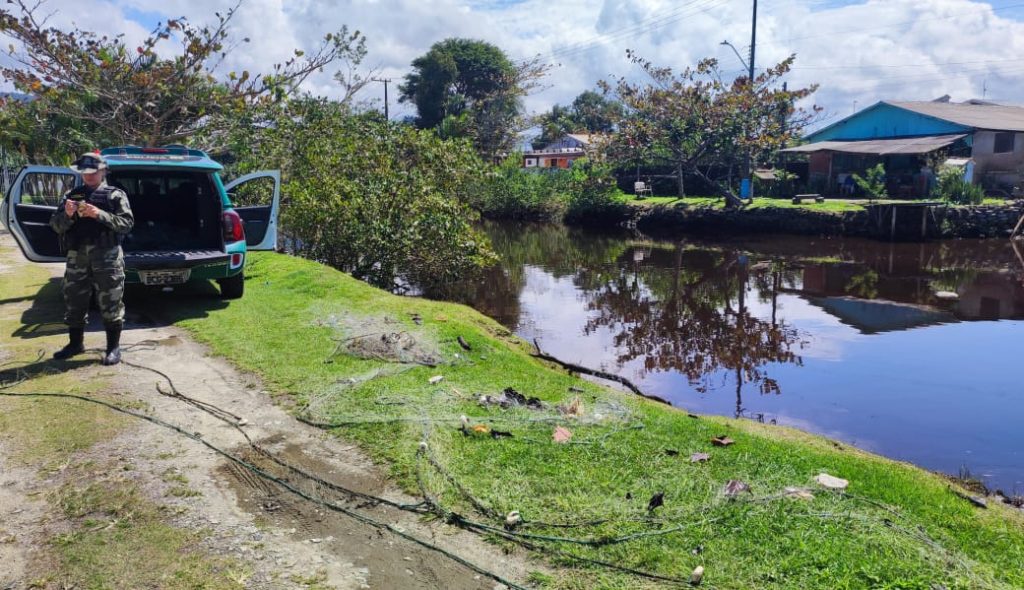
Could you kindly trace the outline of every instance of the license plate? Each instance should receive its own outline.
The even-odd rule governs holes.
[[[181,284],[188,281],[190,274],[190,269],[174,269],[172,270],[163,270],[141,271],[139,273],[140,281],[145,285],[168,285]]]

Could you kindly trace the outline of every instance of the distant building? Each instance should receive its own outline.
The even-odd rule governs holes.
[[[523,153],[523,168],[557,168],[566,169],[571,167],[573,161],[586,156],[592,152],[597,141],[604,136],[592,134],[567,134],[560,139],[538,150],[530,150]]]
[[[1024,108],[974,100],[961,103],[948,102],[948,96],[933,102],[906,102],[882,101],[807,136],[808,144],[782,150],[786,153],[803,153],[809,156],[809,185],[829,194],[843,194],[853,189],[851,173],[860,173],[880,162],[885,165],[889,195],[899,198],[925,197],[934,183],[936,163],[963,166],[969,179],[995,192],[1011,193],[1020,184],[1024,170]]]

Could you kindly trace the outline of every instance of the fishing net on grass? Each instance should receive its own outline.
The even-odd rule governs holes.
[[[330,327],[335,331],[334,339],[336,346],[330,358],[344,354],[363,359],[368,359],[394,363],[433,366],[445,363],[436,341],[424,331],[413,328],[388,316],[357,316],[332,314],[317,320],[316,324]]]

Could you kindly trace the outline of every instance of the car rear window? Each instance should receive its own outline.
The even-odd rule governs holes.
[[[217,195],[216,190],[210,173],[205,171],[171,170],[117,170],[110,173],[108,182],[126,191],[130,199],[154,199],[192,195],[203,197],[211,197]]]

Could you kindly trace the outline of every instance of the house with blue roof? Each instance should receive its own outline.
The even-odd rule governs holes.
[[[807,136],[808,144],[782,150],[792,154],[806,154],[808,158],[808,182],[816,191],[835,196],[850,194],[853,188],[852,175],[882,163],[886,170],[889,195],[899,198],[926,198],[934,182],[936,167],[947,164],[964,166],[967,179],[983,186],[992,194],[1012,195],[1019,190],[1024,169],[1024,108],[974,100],[961,103],[950,102],[948,96],[933,102],[881,101]]]

